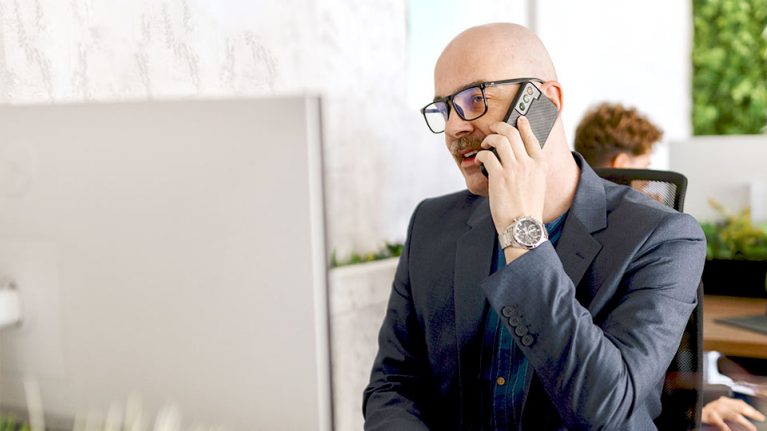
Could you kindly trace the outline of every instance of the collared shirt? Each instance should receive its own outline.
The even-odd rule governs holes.
[[[486,318],[480,359],[481,369],[482,391],[481,398],[483,418],[483,429],[496,430],[510,430],[519,428],[526,380],[529,369],[527,360],[513,340],[512,336],[502,323],[495,311],[490,306]],[[561,235],[563,223],[566,217],[566,213],[545,225],[552,245],[556,245]],[[496,239],[494,258],[491,274],[506,265],[505,256]]]

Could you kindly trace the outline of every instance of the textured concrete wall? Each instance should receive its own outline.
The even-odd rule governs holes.
[[[101,1],[93,0],[0,0],[0,103],[25,104],[167,99],[248,97],[303,93],[319,94],[323,97],[327,196],[330,246],[342,256],[352,250],[371,250],[386,240],[403,239],[408,216],[417,201],[426,196],[454,190],[463,184],[437,139],[425,133],[417,109],[406,104],[406,54],[407,20],[404,0],[279,0],[246,1],[166,0]],[[263,142],[265,153],[278,159],[279,142]]]

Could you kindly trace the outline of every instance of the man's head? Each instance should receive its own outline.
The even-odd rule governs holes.
[[[663,132],[634,108],[626,108],[620,104],[602,103],[590,110],[581,121],[577,128],[575,136],[575,150],[584,156],[590,165],[597,167],[636,168],[649,168],[653,145],[661,139]]]
[[[473,84],[526,77],[543,79],[544,84],[537,84],[544,94],[561,110],[562,104],[561,88],[556,79],[556,73],[548,53],[540,40],[526,28],[515,24],[497,23],[470,28],[454,38],[443,51],[435,66],[435,99],[450,96]],[[463,156],[479,149],[483,138],[492,133],[488,127],[495,122],[502,121],[520,84],[489,86],[484,90],[487,103],[487,112],[480,117],[470,121],[462,119],[451,105],[444,129],[446,144],[465,178],[468,190],[476,194],[488,196],[488,183],[473,158]],[[557,120],[544,148],[545,152],[555,153],[563,147],[569,156],[562,128],[561,121]]]

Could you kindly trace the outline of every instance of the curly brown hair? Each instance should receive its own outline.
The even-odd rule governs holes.
[[[637,156],[650,152],[654,144],[661,139],[663,132],[634,108],[627,108],[617,103],[601,103],[590,110],[582,119],[576,130],[574,147],[586,160],[592,166],[607,166],[615,156],[622,152]]]

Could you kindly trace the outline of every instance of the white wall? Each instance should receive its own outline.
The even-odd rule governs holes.
[[[565,89],[565,123],[569,132],[590,104],[606,99],[634,104],[663,126],[669,139],[689,136],[689,4],[652,0],[643,3],[550,0],[449,2],[390,0],[151,0],[119,1],[0,0],[0,103],[36,103],[146,99],[232,97],[308,92],[323,95],[330,232],[329,242],[342,256],[352,250],[371,250],[386,240],[402,239],[411,210],[421,198],[463,188],[463,181],[443,147],[442,138],[426,131],[417,109],[432,96],[432,63],[446,42],[461,29],[480,22],[507,20],[533,24],[550,49]],[[279,143],[263,143],[276,157]],[[657,167],[665,166],[663,149]]]
[[[558,70],[559,77],[564,89],[564,108],[563,117],[568,137],[572,141],[577,123],[590,106],[606,100],[635,106],[665,131],[663,143],[658,149],[653,159],[653,168],[668,169],[668,141],[688,138],[691,133],[691,42],[692,38],[691,3],[687,1],[650,0],[639,2],[612,2],[596,0],[567,1],[563,0],[538,0],[535,4],[535,29],[547,46]]]

